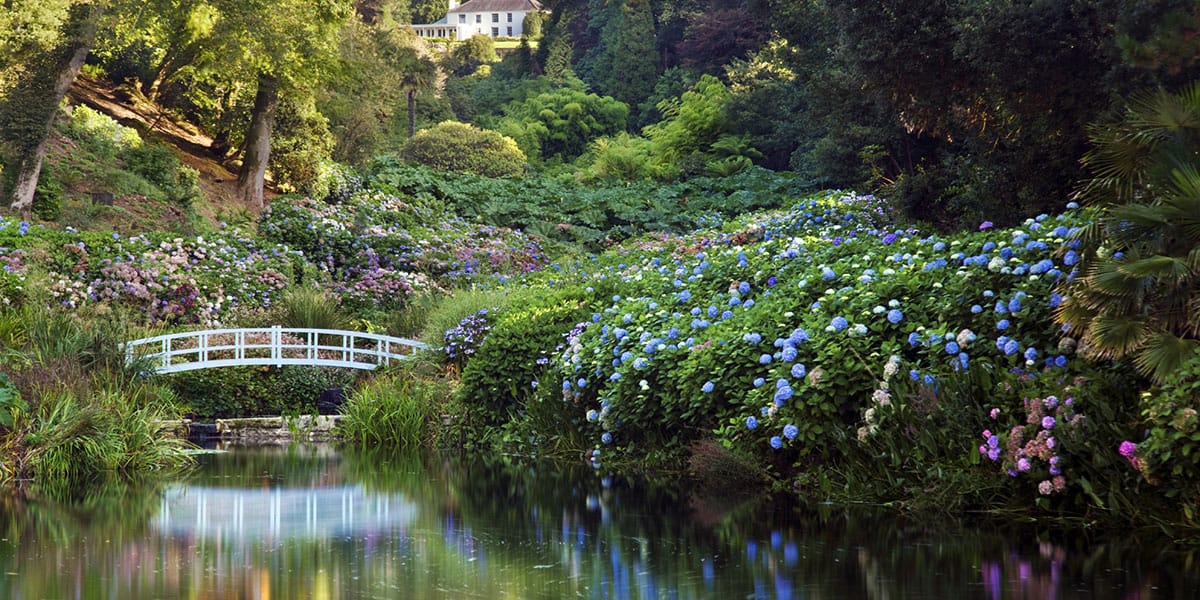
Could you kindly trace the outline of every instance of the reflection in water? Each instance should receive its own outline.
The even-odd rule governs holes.
[[[737,504],[643,481],[597,476],[589,469],[557,471],[450,457],[425,460],[416,455],[339,454],[326,448],[294,447],[281,449],[242,449],[209,457],[190,476],[163,489],[94,497],[85,507],[11,501],[0,506],[0,598],[350,599],[355,598],[761,598],[957,598],[1190,597],[1198,586],[1185,556],[1145,555],[1130,545],[1043,539],[1006,532],[954,529],[947,522],[916,523],[845,511],[803,511],[784,503]]]
[[[341,486],[325,488],[293,488],[249,489],[175,485],[164,491],[155,525],[159,530],[173,536],[199,536],[241,543],[272,543],[284,538],[338,538],[393,530],[413,522],[417,507],[399,495],[368,493],[360,486]]]

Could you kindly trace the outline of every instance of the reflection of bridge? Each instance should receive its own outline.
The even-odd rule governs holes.
[[[417,505],[399,494],[388,495],[368,492],[359,486],[344,486],[325,488],[279,488],[257,489],[192,486],[176,486],[165,491],[158,514],[153,523],[163,532],[218,538],[232,536],[243,539],[324,538],[400,528],[414,521]]]
[[[339,330],[290,328],[275,326],[268,328],[226,329],[176,333],[134,340],[123,344],[128,365],[140,360],[149,360],[156,373],[170,373],[218,367],[264,365],[272,366],[297,365],[340,367],[370,370],[395,360],[406,360],[418,349],[428,348],[426,344],[414,340],[383,335]]]

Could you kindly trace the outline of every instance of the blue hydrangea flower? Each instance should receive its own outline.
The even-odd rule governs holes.
[[[1030,361],[1034,361],[1038,358],[1038,353],[1036,349],[1032,348],[1028,348],[1024,354],[1025,359]]]
[[[758,363],[765,365],[772,363],[772,355],[764,353],[759,357]]]
[[[787,424],[783,429],[783,436],[789,440],[792,440],[796,438],[798,434],[798,428],[793,424]]]
[[[911,369],[909,373],[910,379],[915,382],[920,380],[920,375],[919,371],[915,369]]]
[[[797,357],[797,351],[794,346],[789,345],[784,347],[781,353],[782,361],[787,363],[791,363],[795,361]]]
[[[760,387],[765,384],[765,379],[761,377],[757,378],[753,381],[753,386],[756,388]]]
[[[903,319],[903,313],[898,309],[892,308],[894,309],[889,310],[886,317],[889,322],[893,324],[899,324]]]
[[[792,377],[797,379],[802,378],[806,375],[806,366],[802,363],[795,363],[791,368],[790,373]]]
[[[750,290],[750,284],[744,281],[740,282],[737,289],[742,294],[747,294]]]
[[[823,280],[830,280],[835,278],[836,276],[835,272],[829,267],[822,267],[821,271]]]
[[[774,402],[778,405],[781,406],[788,400],[792,398],[794,394],[794,390],[789,385],[785,385],[777,390],[773,397]]]
[[[601,437],[601,442],[606,445],[610,444],[612,441],[612,436],[610,432],[604,432]]]
[[[919,346],[921,341],[920,336],[916,331],[910,333],[908,340],[909,344],[914,347]]]
[[[761,342],[762,338],[761,334],[756,333],[748,333],[743,336],[743,340],[751,344],[757,344]]]
[[[1060,367],[1065,367],[1069,361],[1065,355],[1059,355],[1055,357],[1054,362],[1055,366]]]
[[[579,378],[576,383],[576,384],[580,389],[585,388],[587,384],[587,380],[583,378]]]
[[[614,382],[618,381],[622,378],[622,374],[619,372],[615,372],[611,374],[609,379]]]
[[[709,393],[713,392],[715,386],[712,381],[706,381],[701,388],[704,393]]]
[[[780,436],[774,436],[770,438],[769,443],[772,448],[777,450],[782,448],[783,442]]]
[[[959,346],[956,341],[951,341],[946,343],[944,349],[947,354],[957,354],[960,350]]]
[[[794,345],[798,345],[810,339],[807,333],[801,328],[796,328],[786,340],[790,342]]]
[[[1006,319],[1002,319],[996,323],[996,328],[999,330],[1006,330],[1010,325],[1010,321]]]
[[[1011,355],[1017,353],[1019,350],[1019,345],[1017,341],[1011,339],[1004,343],[1003,352],[1007,355]]]
[[[632,365],[634,368],[639,370],[644,369],[648,366],[648,360],[643,357],[639,357],[635,359]]]
[[[841,331],[847,328],[849,324],[847,320],[844,317],[838,316],[831,319],[831,327],[836,331]]]
[[[1009,312],[1014,313],[1018,313],[1021,309],[1021,302],[1019,298],[1015,297],[1010,300],[1008,304],[1008,308]]]
[[[758,424],[757,419],[753,416],[748,416],[745,422],[747,429],[752,430],[757,428]]]
[[[1043,428],[1047,430],[1052,429],[1056,425],[1056,421],[1054,417],[1046,415],[1042,419],[1041,424]]]

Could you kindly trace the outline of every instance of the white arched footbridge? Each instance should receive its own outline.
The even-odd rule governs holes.
[[[410,358],[417,350],[428,348],[427,344],[409,339],[369,333],[338,330],[274,327],[264,328],[218,329],[167,334],[130,341],[123,344],[127,365],[146,360],[155,373],[162,374],[231,366],[273,366],[296,365],[338,367],[372,370],[379,366]]]

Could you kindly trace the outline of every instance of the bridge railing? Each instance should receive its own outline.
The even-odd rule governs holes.
[[[370,333],[323,329],[289,328],[276,326],[267,328],[222,329],[168,334],[130,341],[123,344],[127,365],[139,360],[149,360],[155,372],[161,374],[230,366],[273,366],[298,365],[341,367],[370,370],[393,361],[409,359],[416,350],[427,348],[427,344],[414,340]]]

